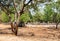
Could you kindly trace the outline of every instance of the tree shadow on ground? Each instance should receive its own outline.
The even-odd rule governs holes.
[[[13,34],[13,31],[12,33],[11,28],[7,28],[1,29],[0,27],[0,34]]]
[[[35,36],[35,34],[31,32],[21,32],[23,33],[18,33],[17,37],[18,36],[27,36],[25,37],[30,36],[28,37],[32,36]]]
[[[0,34],[7,35],[14,35],[14,34],[11,30],[11,28],[3,28],[5,29],[0,28]],[[18,35],[16,36],[34,36],[34,33],[30,32],[22,32],[18,31]],[[20,27],[20,29],[21,29],[21,28]]]

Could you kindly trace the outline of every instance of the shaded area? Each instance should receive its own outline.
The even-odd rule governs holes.
[[[13,31],[12,33],[11,28],[6,28],[2,29],[0,26],[0,34],[13,34]]]

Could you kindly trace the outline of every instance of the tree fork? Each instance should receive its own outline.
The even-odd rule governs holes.
[[[13,33],[14,31],[14,27],[12,22],[10,23],[12,30]]]
[[[18,27],[17,22],[14,23],[15,29],[15,34],[17,37],[18,31]]]

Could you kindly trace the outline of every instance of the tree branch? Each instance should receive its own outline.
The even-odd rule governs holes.
[[[5,5],[4,6],[1,2],[0,5],[1,9],[5,12],[7,11],[8,12],[9,11],[9,13],[15,13],[13,12],[10,10],[9,10],[9,6]],[[5,8],[6,11],[4,11]],[[8,15],[7,12],[6,14]]]
[[[24,2],[26,1],[24,0],[22,10],[21,9],[20,14],[21,16],[24,11],[24,8],[33,0],[29,0],[29,1],[26,5]]]

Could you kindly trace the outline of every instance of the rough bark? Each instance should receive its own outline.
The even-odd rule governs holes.
[[[13,0],[13,4],[15,9],[16,14],[15,12],[15,20],[13,26],[14,31],[15,35],[17,35],[18,29],[18,28],[17,24],[18,26],[17,21],[18,13],[16,8],[15,1],[16,0]]]

